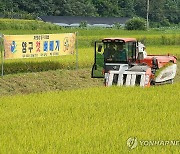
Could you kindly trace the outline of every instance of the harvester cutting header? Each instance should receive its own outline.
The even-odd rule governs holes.
[[[135,86],[135,85],[144,87],[148,87],[151,85],[163,84],[168,83],[173,83],[173,80],[176,74],[177,66],[176,61],[177,63],[177,59],[175,56],[165,55],[147,55],[145,50],[145,46],[134,38],[107,38],[95,42],[95,53],[94,64],[92,70],[92,78],[104,78],[104,82],[106,86],[117,85]]]

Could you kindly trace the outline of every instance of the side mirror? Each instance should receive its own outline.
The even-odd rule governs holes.
[[[95,63],[93,66],[94,71],[95,70],[97,70],[97,65]]]
[[[144,56],[143,52],[139,52],[138,54],[138,58],[139,62],[140,60],[144,60]]]
[[[101,52],[102,50],[102,45],[99,45],[98,48],[98,52]]]
[[[95,68],[96,71],[97,69],[97,65],[96,64],[94,68]]]

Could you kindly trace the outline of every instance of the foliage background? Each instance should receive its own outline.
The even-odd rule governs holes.
[[[46,15],[69,16],[89,16],[112,17],[134,17],[138,16],[139,17],[146,18],[146,14],[147,2],[146,0],[93,0],[60,0],[62,1],[56,0],[20,0],[22,1],[16,0],[10,0],[8,1],[4,0],[0,0],[0,12],[1,16],[12,18],[16,17],[23,18],[35,18],[38,16]],[[162,25],[169,25],[166,23],[173,23],[178,24],[180,21],[180,0],[150,0],[150,20],[153,22],[158,22]]]

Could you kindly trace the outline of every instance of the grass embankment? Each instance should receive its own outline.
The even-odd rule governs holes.
[[[49,71],[34,73],[27,73],[19,74],[7,75],[2,78],[0,78],[0,96],[7,95],[24,94],[42,92],[47,91],[68,90],[83,88],[102,86],[103,86],[103,80],[101,79],[91,79],[91,69],[80,69],[76,70],[58,70],[54,71],[50,70]]]
[[[132,87],[91,88],[82,90],[36,94],[4,97],[0,98],[0,111],[2,116],[0,118],[0,128],[1,126],[0,136],[1,140],[0,145],[0,153],[78,153],[128,153],[129,151],[126,142],[129,137],[136,137],[140,140],[179,140],[180,133],[179,130],[179,118],[180,114],[179,110],[180,84],[178,83],[172,85],[161,86],[148,88]],[[133,149],[131,153],[179,153],[179,146],[141,146],[138,144],[137,148]]]
[[[91,76],[91,69],[89,68],[82,68],[84,69],[72,70],[52,70],[41,72],[26,73],[16,74],[12,74],[6,75],[2,78],[0,78],[0,96],[6,95],[25,94],[41,92],[47,91],[68,90],[83,88],[101,86],[103,86],[103,79],[92,79]],[[176,83],[180,83],[180,67],[178,64],[178,69],[177,74],[174,81]]]
[[[14,30],[14,34],[17,34],[18,33],[17,31],[19,30],[19,34],[20,32],[21,33],[20,31],[26,31],[27,34],[29,32],[27,31],[36,30],[60,30],[61,28],[60,26],[54,25],[50,23],[45,23],[42,21],[34,20],[30,20],[14,19],[0,19],[0,30],[4,32],[4,31],[9,32],[10,32],[12,35]]]

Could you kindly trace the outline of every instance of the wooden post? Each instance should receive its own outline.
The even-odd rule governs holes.
[[[78,60],[78,32],[75,33],[76,37],[76,69],[80,68],[79,67]]]
[[[3,49],[3,37],[1,33],[0,35],[0,45],[1,59],[1,75],[3,78],[4,72],[4,55],[3,52],[4,54]]]
[[[1,70],[1,75],[3,78],[4,74],[4,56],[2,48],[1,51],[1,61],[2,65]]]
[[[147,19],[146,20],[147,24],[146,22],[147,29],[148,31],[149,27],[149,4],[150,6],[149,0],[147,0]]]

